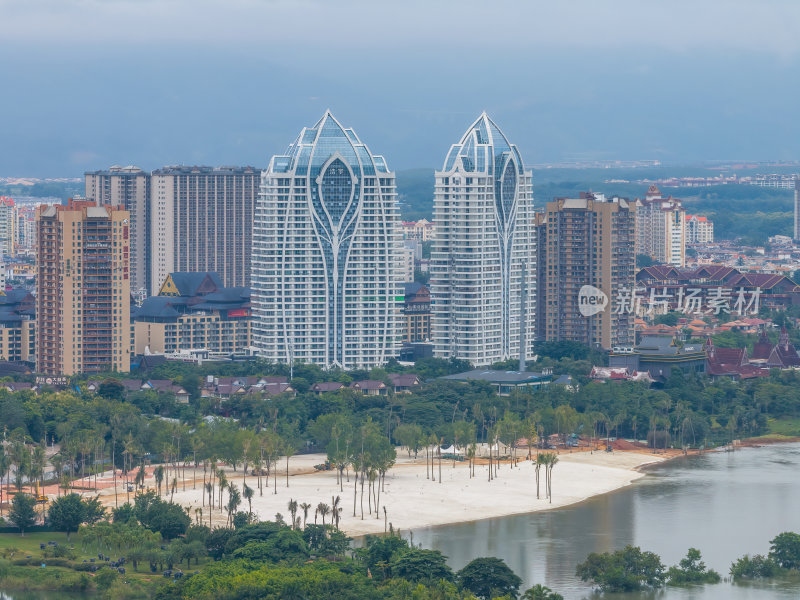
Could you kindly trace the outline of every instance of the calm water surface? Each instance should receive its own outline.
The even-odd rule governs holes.
[[[648,475],[623,490],[558,510],[414,531],[414,544],[443,551],[453,569],[459,569],[476,556],[496,556],[504,559],[523,580],[523,590],[535,583],[543,583],[570,599],[597,598],[590,587],[575,577],[576,566],[591,552],[614,551],[630,543],[659,554],[667,567],[677,563],[691,546],[701,550],[705,563],[727,577],[731,562],[742,555],[769,552],[769,540],[782,531],[800,531],[800,444],[783,444],[727,453],[713,453],[681,459],[651,469]],[[800,583],[739,585],[723,584],[642,594],[606,594],[605,599],[721,600],[800,599]],[[554,470],[554,498],[558,493],[558,466]]]

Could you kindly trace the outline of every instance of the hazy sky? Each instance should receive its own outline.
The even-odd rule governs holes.
[[[298,0],[0,0],[0,176],[75,176],[114,164],[137,164],[148,169],[170,164],[250,164],[262,167],[329,107],[343,124],[353,127],[373,152],[385,155],[391,168],[440,167],[446,153],[481,110],[489,112],[530,163],[599,159],[659,159],[664,161],[800,159],[800,1],[607,1],[409,0],[398,1]]]

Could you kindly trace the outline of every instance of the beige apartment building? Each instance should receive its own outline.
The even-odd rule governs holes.
[[[546,212],[537,214],[538,244],[538,338],[549,341],[576,341],[593,347],[606,349],[622,346],[632,346],[634,342],[634,316],[632,312],[618,312],[617,298],[635,285],[635,261],[634,248],[636,207],[633,203],[621,198],[607,199],[600,194],[582,193],[578,199],[561,198],[546,204]],[[581,308],[581,303],[586,301],[586,286],[599,289],[608,301],[604,309],[588,316]],[[591,293],[598,299],[602,298],[601,294]],[[593,300],[592,305],[598,304],[599,300]]]
[[[706,244],[713,243],[714,239],[714,223],[704,216],[692,215],[686,215],[685,219],[686,233],[686,244]]]
[[[50,375],[69,375],[114,370],[127,373],[130,369],[130,218],[128,211],[109,206],[100,206],[91,201],[72,201],[67,205],[40,206],[37,213],[36,313],[38,339],[36,357],[36,371]]]
[[[680,200],[670,196],[664,198],[657,186],[651,185],[643,201],[637,198],[636,205],[636,254],[641,254],[649,256],[659,263],[680,267],[685,266],[686,224],[686,214]]]

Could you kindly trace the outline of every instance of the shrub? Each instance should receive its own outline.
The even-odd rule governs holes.
[[[730,572],[731,577],[735,580],[744,579],[754,579],[774,577],[780,573],[780,567],[772,558],[757,554],[751,557],[746,555],[738,559],[731,565]]]

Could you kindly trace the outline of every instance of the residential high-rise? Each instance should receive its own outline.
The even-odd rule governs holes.
[[[794,240],[800,241],[800,175],[795,177],[794,207]]]
[[[577,199],[561,198],[546,204],[546,213],[540,218],[538,237],[541,259],[538,290],[544,313],[539,321],[539,338],[549,341],[574,341],[605,349],[634,346],[634,313],[619,302],[619,298],[630,297],[635,286],[635,257],[634,250],[636,207],[632,202],[618,198],[606,199],[603,195],[584,194]],[[590,288],[596,288],[605,295],[606,305],[596,313],[592,308],[602,306],[602,296]]]
[[[9,197],[0,197],[0,254],[13,257],[16,253],[17,229],[17,207],[15,201]]]
[[[41,206],[37,213],[37,262],[36,267],[37,371],[51,375],[67,375],[115,370],[129,372],[131,347],[129,256],[130,227],[128,211],[110,206],[100,206],[90,201],[71,201],[68,205]]]
[[[151,260],[149,282],[151,295],[157,294],[162,283],[171,272],[217,272],[226,287],[246,287],[250,285],[252,230],[255,204],[259,188],[260,172],[252,167],[200,167],[176,166],[152,171],[151,182],[151,229],[150,248]]]
[[[657,186],[651,185],[644,200],[636,200],[636,253],[647,255],[661,263],[680,267],[685,266],[685,250],[686,236],[685,213],[680,200],[670,197],[664,198]]]
[[[363,368],[381,364],[398,353],[403,292],[400,274],[401,248],[395,178],[382,156],[373,155],[352,129],[344,129],[328,110],[316,124],[303,130],[284,155],[274,156],[262,177],[254,227],[252,265],[253,341],[259,355],[273,361],[315,363],[324,367]]]
[[[17,206],[17,213],[16,238],[17,254],[32,254],[36,241],[36,228],[35,224],[36,218],[36,208],[33,206]]]
[[[531,171],[526,171],[520,153],[484,112],[468,129],[459,142],[453,145],[447,155],[442,170],[435,173],[434,218],[436,234],[432,247],[430,285],[433,317],[432,328],[435,356],[467,360],[477,367],[512,358],[532,357],[535,336],[536,250]]]
[[[122,208],[130,213],[130,258],[131,288],[134,292],[151,289],[149,266],[151,249],[150,202],[150,174],[135,166],[122,167],[115,165],[106,170],[85,172],[85,199],[104,205]]]
[[[714,224],[707,217],[695,215],[685,215],[685,225],[686,229],[685,236],[687,244],[706,244],[714,242]]]

